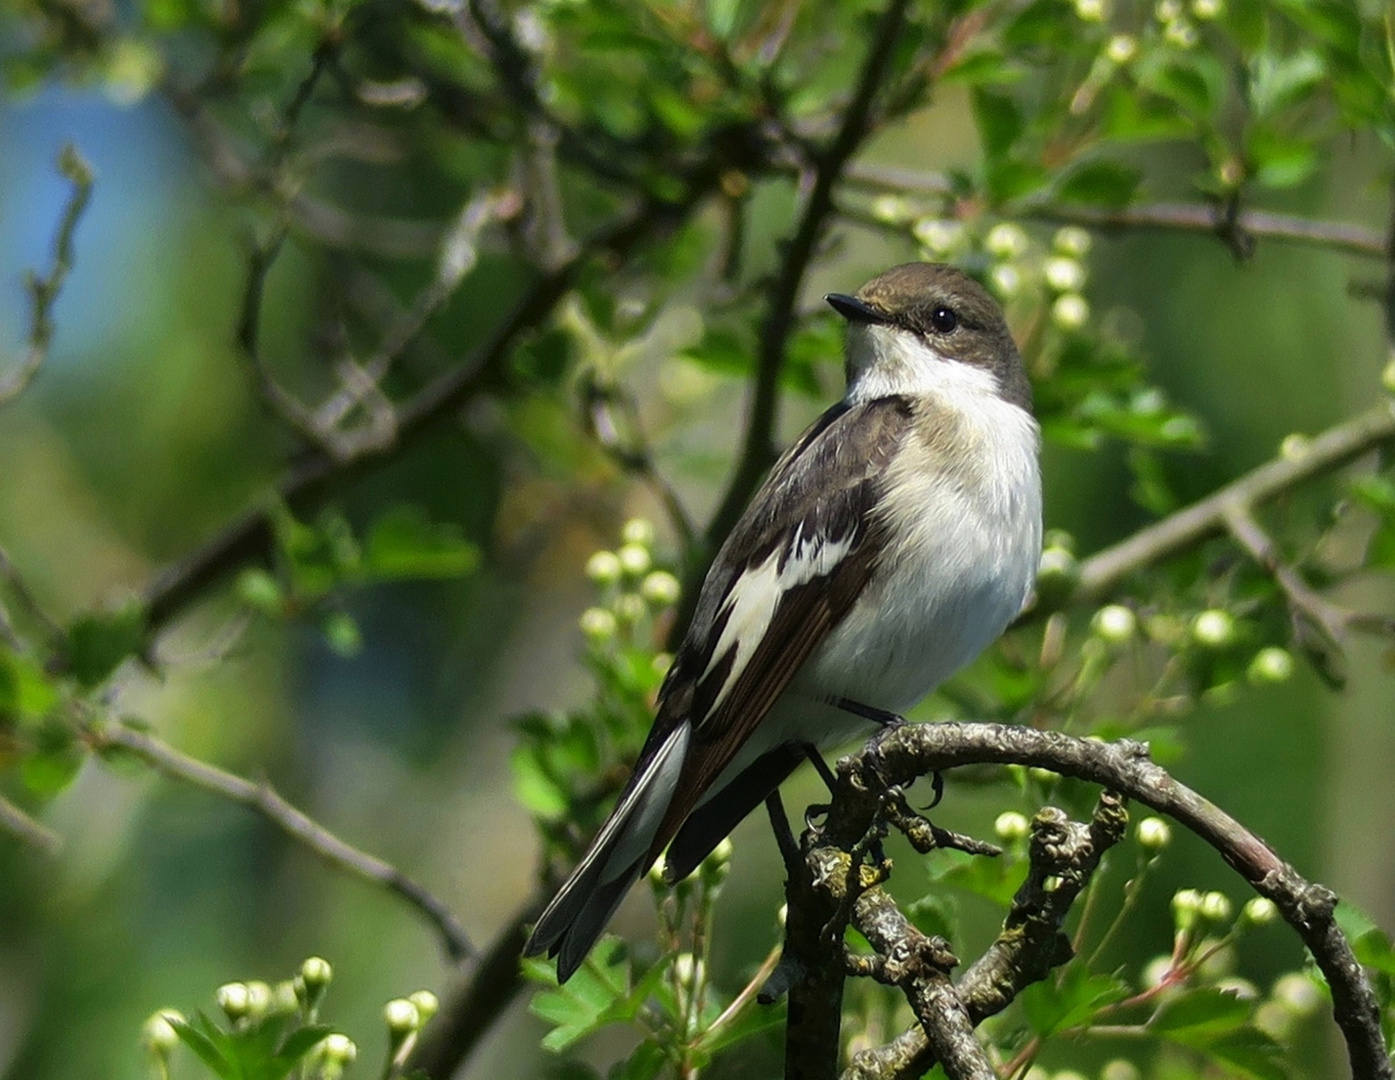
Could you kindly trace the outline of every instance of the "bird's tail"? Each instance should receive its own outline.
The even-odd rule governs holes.
[[[628,892],[653,861],[652,849],[678,784],[689,741],[690,725],[685,719],[662,742],[655,753],[635,772],[590,848],[538,920],[523,951],[526,956],[545,952],[557,958],[558,981],[566,982],[584,960]]]

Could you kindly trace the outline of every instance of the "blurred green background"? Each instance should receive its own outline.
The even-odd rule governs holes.
[[[436,520],[458,523],[487,557],[465,581],[369,587],[348,595],[364,639],[357,656],[337,656],[314,626],[254,624],[223,662],[205,662],[233,613],[225,599],[203,605],[160,642],[161,671],[131,669],[121,680],[119,706],[188,752],[273,784],[294,803],[356,845],[392,861],[447,901],[483,944],[535,887],[537,838],[510,790],[511,716],[575,703],[588,693],[575,619],[591,600],[582,566],[634,514],[664,522],[654,499],[591,449],[563,396],[478,405],[390,463],[335,493],[352,521],[394,502],[420,502]],[[259,407],[231,342],[241,279],[240,213],[218,194],[168,103],[97,87],[44,89],[0,102],[0,357],[18,358],[28,328],[21,273],[45,265],[68,188],[51,164],[70,139],[97,169],[95,199],[78,232],[78,264],[57,306],[58,339],[34,387],[0,412],[0,544],[60,619],[131,592],[259,496],[295,445]],[[449,973],[428,930],[396,900],[325,867],[249,811],[142,772],[90,763],[43,817],[66,841],[60,857],[42,858],[0,836],[0,1076],[29,1079],[146,1076],[139,1026],[156,1007],[210,1008],[212,988],[230,978],[285,978],[311,953],[335,963],[331,1013],[348,1030],[377,1031],[382,1001],[422,986],[442,990]],[[1386,356],[1379,305],[1352,293],[1380,276],[1379,263],[1264,241],[1252,261],[1238,265],[1212,237],[1098,236],[1088,299],[1137,340],[1153,380],[1206,422],[1209,448],[1170,466],[1180,493],[1194,497],[1271,456],[1288,432],[1314,432],[1373,401]],[[1187,716],[1188,751],[1175,772],[1264,836],[1303,873],[1328,883],[1386,926],[1395,925],[1395,739],[1387,654],[1358,645],[1348,690],[1329,694],[1311,674]],[[701,522],[725,481],[743,408],[744,380],[697,371],[659,351],[630,360],[623,377],[637,391],[659,464]],[[1069,529],[1088,553],[1147,520],[1130,499],[1122,455],[1047,448],[1048,526]],[[735,870],[719,914],[717,964],[748,969],[774,940],[781,871],[763,818],[738,831]],[[331,297],[323,256],[292,243],[268,284],[267,355],[308,397],[318,384],[301,355]],[[1333,139],[1323,186],[1304,188],[1278,208],[1382,228],[1387,210],[1374,148],[1360,140]],[[929,170],[965,165],[978,154],[966,95],[949,89],[925,112],[877,139],[868,160]],[[1182,839],[1131,924],[1132,964],[1170,948],[1169,895],[1184,884],[1247,895],[1212,852]],[[804,291],[810,309],[825,289],[848,290],[912,249],[845,225]],[[530,1077],[542,1068],[541,1027],[518,1002],[470,1063],[466,1076]],[[453,355],[514,292],[509,273],[478,271],[434,325],[438,349]],[[794,210],[789,185],[771,184],[749,241],[751,275],[769,268]],[[406,218],[458,200],[459,183],[423,172],[375,193]],[[1299,961],[1298,943],[1275,927],[1246,940],[1243,972],[1260,983]],[[951,781],[942,821],[972,831],[989,830],[1002,798]],[[786,440],[839,390],[839,357],[829,354],[817,368],[826,398],[791,398],[780,435]],[[1147,155],[1149,176],[1180,175],[1195,165],[1183,148]],[[653,921],[645,895],[628,903],[619,930],[639,934]],[[818,783],[801,772],[787,797],[792,806],[818,797]]]

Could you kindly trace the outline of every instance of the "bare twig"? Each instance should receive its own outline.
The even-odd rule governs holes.
[[[41,277],[31,271],[26,278],[31,302],[30,328],[25,357],[15,369],[0,379],[0,406],[20,395],[37,374],[47,355],[55,329],[52,317],[53,306],[75,262],[74,237],[78,223],[90,201],[94,178],[92,168],[70,142],[61,149],[58,160],[58,170],[72,185],[72,190],[60,219],[55,244],[54,260],[48,276]]]
[[[0,796],[0,829],[11,834],[24,843],[47,855],[57,854],[64,842],[60,836],[36,820],[2,796]]]
[[[149,734],[120,723],[101,723],[87,728],[86,739],[98,754],[118,751],[132,755],[169,778],[184,782],[255,810],[303,846],[337,868],[381,886],[405,900],[434,927],[450,960],[458,961],[473,954],[473,947],[457,919],[445,904],[392,865],[349,845],[285,800],[267,784],[254,782],[187,755]]]
[[[1096,603],[1112,593],[1129,575],[1176,555],[1202,541],[1225,531],[1227,508],[1236,505],[1254,508],[1312,479],[1335,470],[1384,445],[1395,442],[1395,411],[1385,403],[1340,423],[1313,438],[1300,452],[1278,457],[1240,477],[1200,501],[1134,533],[1126,539],[1081,561],[1078,583],[1068,597],[1069,603],[1084,604]]]
[[[39,601],[27,584],[5,549],[0,548],[0,581],[6,584],[20,607],[28,617],[38,624],[51,644],[62,639],[65,633],[64,629],[47,611]]]

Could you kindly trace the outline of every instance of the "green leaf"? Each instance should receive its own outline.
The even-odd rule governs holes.
[[[645,1040],[638,1045],[628,1058],[614,1065],[607,1074],[607,1080],[653,1080],[661,1074],[669,1063],[669,1058],[662,1047],[653,1041]]]
[[[1062,1030],[1088,1025],[1101,1008],[1125,999],[1130,991],[1128,985],[1110,976],[1091,975],[1081,962],[1067,965],[1058,985],[1049,979],[1030,985],[1020,996],[1025,1015],[1036,1034],[1044,1038]]]
[[[1252,1027],[1243,1027],[1216,1037],[1192,1028],[1159,1033],[1167,1040],[1190,1048],[1219,1061],[1252,1080],[1287,1080],[1291,1075],[1286,1065],[1288,1052],[1268,1035]]]
[[[144,626],[144,611],[138,604],[129,604],[114,611],[92,612],[80,616],[68,630],[66,651],[69,670],[82,685],[92,687],[104,681],[123,660],[137,652],[143,642]]]
[[[556,781],[544,764],[536,747],[521,745],[516,747],[511,757],[515,794],[522,805],[535,815],[545,820],[559,820],[567,813],[570,803],[567,790]]]
[[[1067,175],[1058,185],[1056,191],[1057,198],[1066,202],[1112,207],[1123,206],[1132,200],[1142,179],[1141,171],[1130,166],[1111,161],[1097,160],[1080,166]]]
[[[1247,148],[1257,182],[1270,188],[1281,189],[1295,186],[1307,179],[1317,170],[1320,161],[1317,148],[1309,142],[1260,129],[1253,132],[1247,142]]]
[[[565,985],[536,993],[529,1006],[531,1013],[555,1026],[541,1042],[548,1050],[560,1053],[607,1024],[623,1018],[629,990],[630,964],[623,956],[622,944],[617,938],[609,937],[604,939]]]
[[[1267,50],[1263,50],[1251,57],[1248,68],[1247,91],[1253,113],[1257,119],[1263,119],[1292,106],[1321,86],[1327,75],[1326,64],[1316,51],[1304,50],[1287,57],[1281,57]]]
[[[198,1028],[178,1017],[166,1017],[182,1042],[187,1046],[222,1080],[239,1080],[238,1071],[226,1051],[230,1049],[226,1035],[219,1032],[201,1012],[195,1017]]]
[[[70,729],[62,723],[51,721],[42,725],[36,732],[33,752],[23,758],[20,767],[21,778],[27,788],[37,796],[52,796],[66,788],[77,775],[86,759],[86,753]]]
[[[1189,1033],[1189,1037],[1216,1036],[1242,1028],[1247,1024],[1252,1012],[1251,1005],[1234,994],[1211,987],[1201,987],[1184,992],[1168,1000],[1149,1022],[1149,1029],[1171,1036]]]
[[[15,653],[0,644],[0,720],[12,717],[20,721],[35,721],[46,715],[58,702],[60,695],[58,688],[39,662],[28,653]]]
[[[954,898],[941,892],[932,892],[912,902],[906,909],[906,914],[920,931],[929,936],[939,936],[954,944],[959,932],[959,918],[958,905]]]
[[[294,1030],[283,1040],[276,1053],[273,1064],[278,1078],[286,1075],[299,1065],[306,1055],[334,1031],[328,1025],[307,1025]]]
[[[1025,124],[1019,109],[1014,100],[1007,96],[979,88],[972,93],[972,105],[985,157],[991,161],[1005,157],[1025,131]]]
[[[366,545],[366,566],[371,576],[380,580],[446,578],[460,577],[473,571],[479,563],[478,549],[463,538],[456,526],[430,522],[420,507],[402,506],[394,508],[379,516],[370,529]]]
[[[1341,900],[1333,913],[1337,923],[1350,942],[1356,958],[1361,964],[1385,974],[1395,975],[1395,951],[1390,938],[1370,917],[1347,901]]]

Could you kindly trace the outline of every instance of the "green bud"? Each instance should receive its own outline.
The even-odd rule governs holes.
[[[312,956],[306,959],[301,966],[300,975],[307,989],[312,990],[321,990],[329,985],[332,980],[333,974],[332,968],[328,961],[316,956]]]
[[[264,614],[277,615],[283,611],[284,597],[281,585],[274,576],[264,570],[256,568],[250,568],[243,571],[237,578],[237,593],[242,602]]]
[[[1220,648],[1232,643],[1235,635],[1235,625],[1233,617],[1225,610],[1212,608],[1199,613],[1193,620],[1191,626],[1191,636],[1198,644],[1210,648]]]
[[[677,602],[681,593],[681,584],[674,575],[666,571],[659,570],[649,573],[643,580],[640,587],[640,593],[649,603],[662,607],[670,606]]]
[[[633,624],[643,619],[649,610],[642,597],[634,593],[623,593],[615,599],[613,606],[615,614],[622,623]]]
[[[611,611],[597,607],[592,607],[583,612],[579,620],[580,629],[587,638],[595,643],[602,643],[614,638],[618,629],[617,619]]]
[[[622,539],[625,543],[647,547],[653,544],[655,537],[655,530],[653,524],[647,519],[637,517],[629,520],[622,526],[621,535]]]
[[[356,1044],[344,1034],[334,1033],[327,1036],[320,1044],[322,1056],[328,1064],[342,1068],[351,1064],[356,1060],[358,1050]]]
[[[1090,315],[1090,308],[1085,298],[1076,292],[1065,292],[1054,301],[1051,310],[1052,321],[1061,329],[1068,331],[1078,330],[1086,324]]]
[[[622,571],[620,560],[614,552],[607,550],[602,550],[594,553],[588,560],[585,567],[585,572],[588,578],[597,584],[602,585],[612,584],[620,578]]]
[[[1043,265],[1043,275],[1049,287],[1053,290],[1060,293],[1079,292],[1085,283],[1086,275],[1084,266],[1076,259],[1059,255],[1048,258]]]
[[[1172,837],[1170,826],[1164,819],[1154,816],[1141,819],[1136,828],[1136,837],[1140,846],[1146,850],[1157,851],[1165,848],[1170,844]]]
[[[1188,888],[1177,891],[1172,898],[1171,905],[1175,925],[1179,931],[1186,931],[1196,924],[1199,915],[1203,897],[1202,893],[1195,889]]]
[[[1288,650],[1273,645],[1262,649],[1253,657],[1246,674],[1253,684],[1274,684],[1286,681],[1293,675],[1295,668],[1294,658]]]
[[[184,1016],[173,1009],[163,1009],[150,1016],[143,1026],[142,1033],[143,1042],[151,1053],[163,1058],[178,1044],[179,1038],[173,1024],[184,1022]]]
[[[1229,921],[1233,914],[1233,905],[1231,901],[1224,893],[1212,891],[1202,895],[1198,911],[1205,919],[1215,922],[1222,922]]]
[[[1126,64],[1136,56],[1138,51],[1137,38],[1127,34],[1115,34],[1109,40],[1105,49],[1105,55],[1113,63],[1121,66]]]
[[[652,557],[648,548],[640,544],[634,543],[627,543],[617,550],[616,555],[623,572],[633,577],[638,577],[646,573],[652,565]]]
[[[247,1016],[250,1010],[250,995],[246,983],[232,982],[219,987],[215,992],[215,1000],[228,1018],[235,1022]]]
[[[1253,897],[1242,907],[1241,920],[1251,925],[1260,926],[1272,924],[1279,916],[1279,911],[1276,904],[1266,897]]]
[[[998,815],[994,824],[994,831],[999,838],[1009,842],[1020,840],[1028,836],[1030,832],[1030,823],[1026,816],[1019,812],[1013,811],[1007,811]]]
[[[1053,237],[1053,248],[1062,255],[1077,259],[1082,258],[1089,252],[1092,242],[1092,238],[1089,232],[1081,227],[1072,225],[1060,228]]]
[[[408,1000],[416,1007],[422,1027],[428,1022],[439,1012],[440,1004],[438,997],[432,992],[428,990],[419,990],[409,995]]]
[[[271,1008],[273,997],[271,988],[265,981],[249,981],[246,985],[248,996],[248,1014],[254,1018],[265,1015]]]
[[[1137,627],[1137,619],[1131,608],[1118,604],[1111,604],[1099,609],[1091,619],[1091,629],[1096,636],[1107,643],[1117,645],[1126,643],[1134,637]]]
[[[1004,260],[1018,257],[1026,251],[1029,243],[1026,233],[1020,226],[1011,222],[1000,222],[991,228],[985,239],[985,248],[992,254]]]

